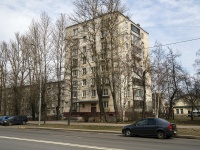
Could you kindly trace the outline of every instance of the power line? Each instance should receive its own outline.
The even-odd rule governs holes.
[[[182,43],[189,42],[197,40],[200,40],[200,38],[195,38],[197,39],[192,39],[184,41],[182,41],[171,43],[166,44],[157,46],[149,47],[147,48],[151,48],[149,49],[162,46],[166,46],[178,44]],[[147,49],[146,47],[145,49]]]
[[[147,27],[149,26],[145,27],[145,26],[142,28],[189,28],[196,27],[200,27],[199,25],[195,25],[197,26],[162,26],[158,27],[160,26],[154,27]]]

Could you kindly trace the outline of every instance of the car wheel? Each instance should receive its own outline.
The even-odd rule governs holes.
[[[125,136],[127,137],[131,137],[132,135],[132,131],[130,129],[126,129],[125,132]]]
[[[165,133],[162,131],[158,131],[157,134],[158,139],[164,139],[165,137]]]

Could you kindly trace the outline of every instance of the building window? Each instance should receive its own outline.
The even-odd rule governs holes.
[[[128,108],[130,108],[130,101],[128,101]]]
[[[101,43],[102,50],[103,49],[107,48],[106,47],[106,44],[105,43]]]
[[[92,85],[95,85],[95,78],[93,78],[91,79]]]
[[[127,94],[129,98],[131,96],[130,87],[129,85],[127,90],[128,90]]]
[[[109,79],[106,77],[102,77],[101,80],[101,84],[109,84]]]
[[[78,55],[78,49],[74,49],[73,51],[73,55]]]
[[[87,32],[87,26],[85,25],[83,25],[83,32]]]
[[[129,46],[127,42],[126,44],[126,48],[128,51]]]
[[[85,108],[85,104],[82,104],[82,107]]]
[[[95,73],[96,71],[96,67],[91,67],[92,73]]]
[[[78,59],[73,59],[73,66],[76,67],[78,66]]]
[[[76,46],[79,44],[79,39],[74,39],[73,41],[75,42],[73,43],[75,47]]]
[[[74,81],[72,81],[73,88],[74,86],[75,88],[78,84],[78,81],[76,80]]]
[[[85,36],[83,36],[83,42],[87,42],[87,37]]]
[[[83,57],[83,64],[86,64],[87,58],[85,57]]]
[[[102,72],[107,71],[108,71],[108,66],[104,65],[102,65],[101,68]]]
[[[92,97],[95,97],[96,95],[96,90],[92,90]]]
[[[176,114],[179,114],[179,109],[176,109]]]
[[[72,76],[78,76],[78,70],[73,70],[72,72]]]
[[[134,100],[134,104],[135,108],[142,108],[143,106],[143,101],[139,100]]]
[[[86,73],[86,68],[83,68],[82,71],[83,75],[86,75],[87,71]]]
[[[77,98],[78,94],[78,92],[77,91],[73,91],[72,95],[73,93],[73,98]]]
[[[75,29],[74,30],[74,35],[78,35],[78,28],[77,28]]]
[[[83,79],[82,81],[82,85],[85,86],[86,86],[86,79]]]
[[[85,45],[83,48],[83,53],[85,54],[87,50]]]
[[[183,114],[183,109],[179,109],[181,110],[181,114]]]
[[[105,58],[105,54],[101,54],[101,59],[104,60]]]
[[[95,55],[92,55],[92,61],[93,61],[97,60],[95,59]]]
[[[108,101],[104,101],[103,104],[103,106],[104,108],[108,108]]]
[[[101,31],[101,38],[104,38],[105,36],[105,31]]]
[[[86,90],[83,90],[82,93],[82,97],[86,97]]]
[[[143,97],[143,90],[139,89],[135,89],[134,93],[134,97]]]
[[[135,26],[132,24],[131,25],[131,30],[137,34],[140,35],[140,29]]]
[[[104,96],[108,96],[108,89],[103,89],[103,94]]]

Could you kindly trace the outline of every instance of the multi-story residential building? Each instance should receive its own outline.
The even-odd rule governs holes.
[[[30,86],[31,85],[25,85],[20,91],[20,92],[22,96],[19,100],[18,102],[19,108],[19,114],[31,116],[33,111],[35,111],[35,115],[37,118],[38,114],[39,94],[38,85],[34,85]],[[56,114],[56,108],[58,105],[58,82],[48,82],[46,86],[47,88],[46,98],[47,110],[47,115],[50,116],[55,116]],[[0,115],[15,115],[16,104],[14,102],[14,93],[13,88],[7,88],[2,90],[2,94],[0,106],[1,108]],[[66,98],[65,93],[65,86],[63,81],[60,82],[61,86],[61,91],[60,108],[60,113],[66,112],[69,110],[66,110],[68,103],[65,99]]]
[[[146,90],[146,104],[147,110],[151,110],[152,100],[151,101],[150,81],[150,77],[148,73],[149,59],[149,34],[138,25],[132,22],[129,18],[118,12],[110,14],[106,14],[100,17],[73,25],[66,28],[66,34],[68,38],[67,45],[67,64],[71,64],[73,92],[73,111],[80,112],[99,112],[100,108],[99,103],[99,96],[96,90],[101,87],[103,106],[106,112],[114,112],[114,98],[115,100],[119,111],[130,110],[141,110],[144,98],[143,97],[144,90],[143,89],[143,80],[145,80]],[[70,69],[66,76],[66,82],[69,82]],[[70,92],[67,97],[70,102]],[[145,71],[145,79],[142,78]]]

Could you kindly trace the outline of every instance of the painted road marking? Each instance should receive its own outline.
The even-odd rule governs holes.
[[[125,150],[123,149],[110,148],[104,147],[99,147],[95,146],[83,145],[78,144],[66,143],[58,142],[50,141],[40,140],[30,139],[20,138],[14,137],[0,136],[1,139],[9,139],[13,140],[26,141],[32,142],[43,143],[47,144],[62,145],[74,147],[86,148],[90,149],[105,150]]]

